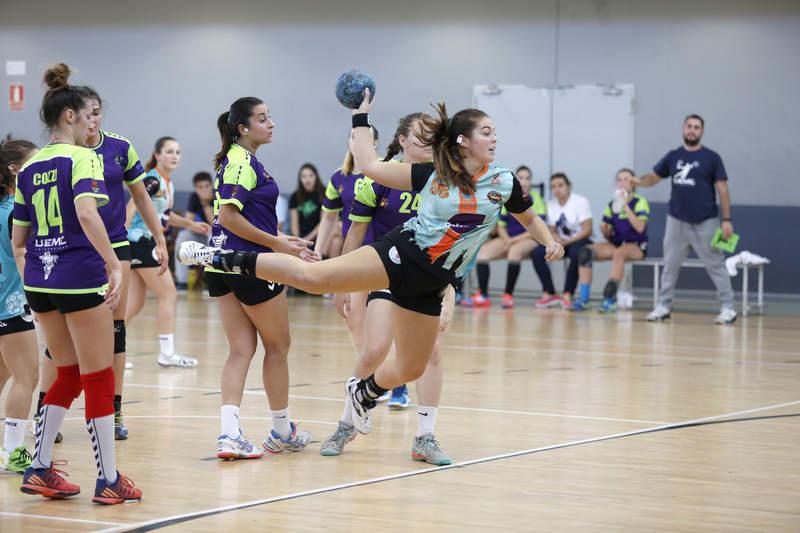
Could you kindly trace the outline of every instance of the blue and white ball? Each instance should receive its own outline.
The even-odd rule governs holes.
[[[374,80],[367,74],[359,70],[349,70],[338,77],[336,84],[336,97],[341,104],[350,109],[355,109],[359,107],[363,100],[364,89],[369,88],[371,96],[370,101],[374,98],[376,87]]]

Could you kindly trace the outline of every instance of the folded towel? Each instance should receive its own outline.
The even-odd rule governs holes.
[[[737,274],[737,265],[755,265],[770,264],[769,259],[752,253],[748,251],[743,251],[726,259],[725,264],[730,276],[734,278]]]

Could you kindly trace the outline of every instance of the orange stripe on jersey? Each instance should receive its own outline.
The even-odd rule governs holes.
[[[477,199],[476,195],[466,196],[459,189],[459,213],[473,214],[477,212]],[[476,183],[480,177],[488,171],[488,164],[471,177],[473,182]]]
[[[433,264],[441,255],[450,250],[450,249],[457,241],[462,236],[451,228],[448,229],[439,242],[433,246],[428,248],[428,254]]]

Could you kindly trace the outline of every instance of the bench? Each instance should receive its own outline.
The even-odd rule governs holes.
[[[757,302],[753,307],[757,307],[762,314],[764,306],[763,298],[764,265],[740,265],[736,267],[742,270],[742,315],[747,316],[750,308],[749,301],[749,273],[750,269],[757,269],[758,273]],[[663,266],[663,258],[648,258],[641,261],[631,262],[630,264],[634,266],[653,267],[653,300],[654,308],[657,303],[660,286],[660,271]],[[687,259],[682,263],[681,267],[692,268],[704,268],[703,262],[698,259]]]

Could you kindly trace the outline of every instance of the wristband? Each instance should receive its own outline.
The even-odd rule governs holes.
[[[369,127],[371,126],[368,113],[360,113],[352,115],[352,128],[365,127]]]
[[[732,222],[732,219],[729,217],[724,217],[720,220],[722,220],[722,222]]]

